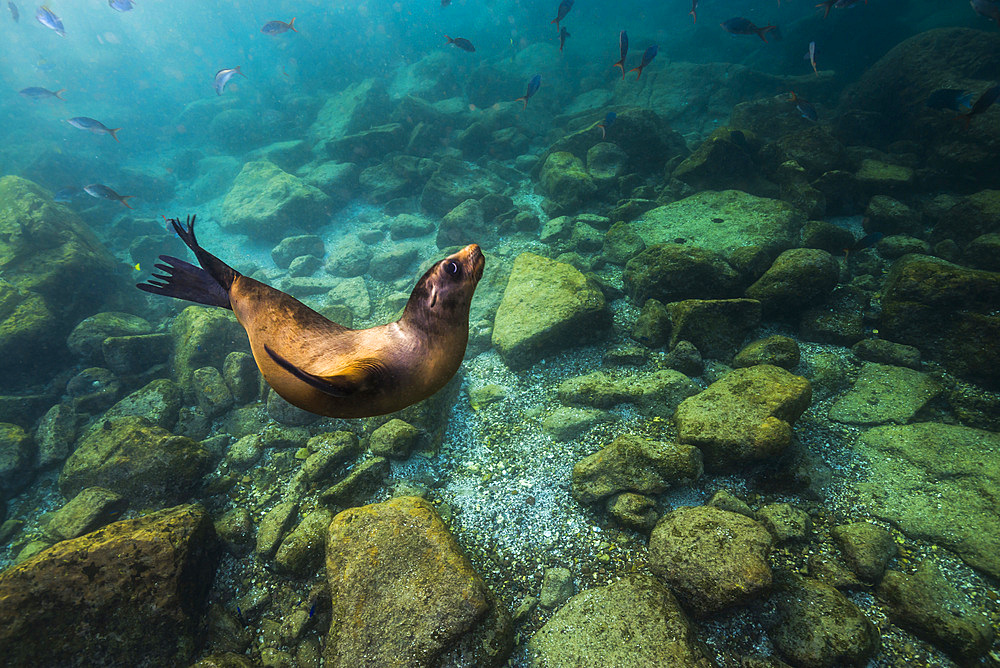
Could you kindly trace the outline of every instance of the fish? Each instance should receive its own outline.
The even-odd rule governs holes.
[[[604,120],[596,125],[601,129],[602,139],[603,141],[606,137],[606,133],[607,129],[615,122],[617,116],[615,112],[608,112],[605,117]]]
[[[811,41],[807,52],[803,58],[809,60],[810,63],[815,74],[818,76],[818,72],[816,64],[815,57],[816,46],[815,41]]]
[[[44,26],[50,28],[62,37],[65,37],[65,32],[63,24],[60,18],[44,5],[37,9],[36,14],[36,20]]]
[[[214,87],[218,95],[221,95],[229,81],[237,74],[245,77],[246,75],[242,73],[240,66],[235,67],[235,68],[219,70],[215,75],[214,80]]]
[[[117,137],[117,132],[122,128],[109,128],[99,121],[88,117],[75,117],[66,120],[66,122],[79,129],[86,130],[95,134],[110,134],[116,141],[120,141]]]
[[[696,13],[699,0],[692,0],[692,7],[689,13],[693,18],[693,22],[696,23],[697,21],[697,15]]]
[[[854,241],[851,245],[844,248],[843,253],[846,260],[850,254],[873,246],[885,236],[882,232],[877,231],[869,233]]]
[[[19,91],[19,94],[30,99],[42,99],[54,97],[64,101],[64,98],[60,95],[67,90],[65,89],[60,89],[56,91],[51,91],[45,88],[39,87],[28,87]]]
[[[571,35],[564,26],[560,30],[559,36],[560,44],[560,51],[562,51],[565,43],[566,39],[571,36]]]
[[[132,207],[124,200],[134,197],[130,195],[122,196],[107,186],[102,184],[89,184],[82,189],[89,195],[96,198],[100,198],[119,202],[127,208],[132,209]]]
[[[441,7],[446,7],[450,5],[451,0],[441,0]]]
[[[818,121],[818,115],[814,106],[809,102],[797,96],[793,90],[789,101],[794,103],[803,118],[814,122]]]
[[[456,38],[451,38],[446,34],[445,36],[448,44],[452,44],[461,49],[468,52],[475,52],[475,47],[468,39],[460,37]]]
[[[761,27],[756,26],[748,19],[741,17],[734,17],[720,24],[723,29],[732,34],[742,35],[757,34],[765,43],[768,41],[765,35],[768,31],[774,30],[778,27],[774,25],[768,25]]]
[[[290,30],[294,32],[299,32],[294,28],[295,16],[288,23],[278,20],[273,20],[266,23],[262,26],[261,31],[263,34],[274,35],[284,33]]]
[[[641,76],[642,70],[656,57],[658,50],[658,45],[654,44],[646,49],[643,55],[639,66],[628,71],[637,71],[637,79]]]
[[[524,96],[518,98],[513,101],[523,101],[523,108],[526,108],[527,101],[536,93],[540,86],[541,80],[540,74],[535,74],[529,82],[526,93]]]
[[[61,188],[53,194],[53,201],[60,203],[68,203],[72,201],[72,199],[80,194],[80,189],[72,186]]]
[[[19,23],[19,11],[16,5],[12,1],[8,1],[7,5],[11,15],[12,19],[15,23]]]
[[[133,0],[108,0],[109,6],[117,11],[122,12],[126,12],[131,10],[134,8],[134,4]]]
[[[625,61],[629,47],[629,42],[627,34],[625,30],[622,30],[619,35],[620,51],[620,60],[614,64],[613,67],[620,67],[622,74],[623,80],[625,76],[625,71],[624,67]]]
[[[558,32],[560,28],[559,22],[563,20],[568,13],[572,8],[574,4],[574,0],[562,0],[559,5],[556,18],[549,22],[555,24]]]
[[[966,130],[969,127],[972,117],[981,114],[994,104],[1000,95],[1000,84],[994,84],[983,93],[973,104],[969,111],[958,116],[963,120]]]
[[[928,97],[925,104],[928,107],[936,109],[946,109],[954,111],[963,111],[963,109],[971,109],[972,105],[973,93],[958,89],[945,88],[933,91]]]
[[[994,20],[1000,27],[1000,4],[991,0],[970,0],[970,5],[975,12],[981,16]]]

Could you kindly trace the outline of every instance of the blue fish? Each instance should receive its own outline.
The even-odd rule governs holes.
[[[605,118],[602,122],[597,124],[597,127],[601,128],[602,140],[604,140],[606,136],[606,132],[607,128],[611,126],[615,121],[617,116],[615,112],[608,112]]]
[[[79,129],[86,130],[95,134],[107,134],[112,136],[116,141],[120,141],[117,137],[117,132],[122,128],[109,128],[99,121],[88,117],[75,117],[66,120],[66,122]]]
[[[809,102],[797,96],[793,90],[789,101],[794,103],[797,109],[800,113],[802,117],[813,122],[818,121],[818,115],[814,106]]]
[[[556,18],[550,22],[556,24],[557,31],[560,29],[559,22],[564,19],[573,6],[574,4],[574,0],[562,0],[558,8]]]
[[[61,95],[67,89],[60,89],[56,91],[51,91],[45,88],[39,87],[28,87],[19,91],[19,94],[30,99],[41,99],[54,97],[64,101]]]
[[[963,111],[971,108],[973,103],[973,93],[964,91],[963,89],[939,89],[932,92],[925,102],[926,106],[936,109],[947,109],[955,111]]]
[[[44,5],[37,9],[36,14],[36,18],[38,22],[54,31],[61,36],[65,38],[65,32],[63,24],[60,18]]]
[[[641,76],[642,70],[656,57],[658,50],[658,45],[654,44],[646,49],[643,55],[641,62],[639,66],[628,71],[637,71],[637,79]]]
[[[17,6],[13,2],[9,0],[7,4],[12,18],[15,23],[19,23],[19,12]]]
[[[720,24],[723,29],[732,34],[741,35],[757,34],[765,43],[768,41],[765,34],[769,31],[778,29],[776,25],[767,25],[762,27],[758,27],[748,19],[741,17],[734,17]]]
[[[133,0],[108,0],[109,6],[117,11],[122,12],[126,12],[131,10],[134,8],[134,4]]]
[[[526,93],[524,96],[518,98],[513,101],[522,101],[525,109],[528,100],[536,93],[540,86],[541,80],[540,74],[535,74],[529,82]]]
[[[316,610],[316,603],[314,602],[311,606],[308,614],[311,619],[314,615]]]
[[[274,35],[284,33],[290,30],[294,32],[298,32],[294,27],[295,16],[288,23],[278,20],[273,20],[266,23],[261,29],[262,34]]]
[[[625,30],[621,30],[619,38],[620,46],[620,60],[613,65],[613,67],[619,67],[622,72],[622,77],[624,80],[625,72],[624,66],[629,47],[629,42],[627,34]]]
[[[242,73],[239,66],[234,68],[219,70],[214,77],[214,87],[218,95],[221,95],[229,81],[237,74],[245,77],[246,75]]]

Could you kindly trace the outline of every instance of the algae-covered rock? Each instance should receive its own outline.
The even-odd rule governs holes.
[[[750,518],[710,506],[681,507],[664,515],[653,530],[649,544],[649,564],[654,574],[667,584],[688,610],[698,618],[733,607],[744,605],[766,595],[770,588],[772,577],[767,558],[774,540],[765,528]]]
[[[759,325],[761,316],[760,302],[752,299],[687,299],[667,304],[672,326],[669,345],[673,348],[683,341],[692,343],[703,356],[728,360],[752,331]]]
[[[633,228],[648,246],[684,239],[684,242],[730,259],[736,250],[749,246],[759,247],[769,259],[795,245],[805,216],[784,201],[754,196],[737,190],[706,191],[648,211],[632,222]]]
[[[67,346],[71,352],[85,362],[92,363],[99,363],[103,360],[102,355],[102,344],[106,338],[114,336],[124,336],[148,334],[154,329],[148,321],[140,317],[128,313],[114,312],[102,312],[86,318],[74,327],[67,340]]]
[[[746,296],[760,301],[764,312],[780,316],[801,308],[813,305],[823,300],[837,285],[840,273],[839,263],[829,252],[817,249],[798,248],[784,251],[758,280],[746,289]]]
[[[671,369],[664,369],[659,371],[618,376],[604,371],[597,371],[567,379],[557,387],[558,398],[565,403],[602,408],[609,408],[622,403],[633,403],[659,415],[669,415],[683,399],[698,393],[699,386],[682,373]]]
[[[291,230],[312,230],[326,223],[328,213],[332,206],[328,197],[319,190],[266,160],[246,162],[223,201],[220,223],[227,231],[268,239],[283,239]]]
[[[662,243],[647,247],[627,261],[623,278],[625,290],[636,305],[642,305],[648,298],[654,298],[664,303],[695,298],[708,299],[738,296],[740,290],[738,274],[721,255],[694,245],[677,243]]]
[[[1000,577],[1000,518],[995,511],[996,499],[1000,497],[1000,462],[996,455],[1000,448],[1000,436],[991,432],[961,426],[933,423],[874,427],[865,432],[858,441],[857,453],[867,459],[870,472],[868,479],[856,483],[863,505],[876,517],[893,523],[910,538],[927,540],[952,549],[968,564],[994,577]]]
[[[128,505],[124,498],[112,491],[99,487],[90,487],[85,489],[53,514],[45,528],[45,534],[58,541],[76,538],[108,524],[121,515]]]
[[[31,481],[30,468],[33,457],[33,441],[30,435],[24,429],[17,425],[8,423],[0,423],[0,497],[6,498],[13,496],[23,489]]]
[[[932,376],[912,369],[869,362],[865,364],[851,389],[840,397],[830,408],[829,415],[831,420],[852,424],[873,425],[889,422],[904,423],[911,422],[921,409],[942,392],[942,387]]]
[[[764,526],[773,537],[776,543],[780,544],[795,540],[801,540],[807,537],[811,529],[811,520],[808,513],[787,503],[774,503],[763,506],[756,514],[754,518]]]
[[[108,409],[103,418],[109,420],[115,418],[127,416],[141,416],[150,421],[153,425],[169,430],[176,425],[182,402],[182,393],[178,385],[169,379],[157,379],[138,389],[120,400]]]
[[[660,494],[670,486],[696,481],[702,473],[701,453],[694,447],[645,439],[631,434],[624,434],[602,449],[578,462],[573,468],[572,481],[572,495],[583,504],[594,504],[614,494],[627,491],[642,494]]]
[[[609,185],[625,173],[628,159],[628,155],[616,144],[608,142],[601,142],[588,149],[586,156],[586,165],[587,171],[596,184],[603,186]]]
[[[310,575],[323,560],[326,535],[334,514],[330,511],[322,508],[313,511],[305,516],[302,520],[282,541],[274,557],[276,567],[282,572],[300,576]]]
[[[777,609],[776,624],[768,633],[780,652],[797,666],[821,668],[843,665],[864,665],[880,648],[879,631],[858,607],[836,589],[811,578],[792,577],[782,580],[772,597]]]
[[[104,665],[137,665],[137,658],[150,665],[187,665],[193,658],[205,629],[199,622],[216,567],[216,545],[211,521],[203,507],[188,504],[156,512],[136,519],[120,521],[83,536],[60,543],[22,563],[0,573],[0,653],[9,665],[39,666]]]
[[[833,527],[831,534],[838,544],[847,564],[863,581],[874,583],[880,580],[889,562],[897,554],[897,546],[891,533],[887,530],[869,522],[862,521]]]
[[[294,235],[283,238],[280,243],[273,248],[270,254],[272,259],[279,268],[288,268],[294,259],[301,256],[312,255],[318,258],[323,257],[326,251],[322,238],[315,235]]]
[[[380,78],[371,78],[349,86],[343,90],[328,96],[309,130],[310,137],[315,141],[330,140],[361,131],[384,122],[390,108],[385,81]]]
[[[765,364],[769,364],[787,369],[791,369],[798,365],[800,358],[799,344],[792,338],[779,335],[773,335],[763,339],[759,339],[748,344],[736,354],[733,360],[733,366],[737,368]]]
[[[222,309],[199,306],[187,306],[174,320],[170,332],[174,340],[174,350],[171,362],[174,377],[184,392],[191,389],[192,376],[195,370],[207,366],[222,368],[227,355],[234,350],[249,352],[249,345],[245,332],[231,313]]]
[[[574,209],[594,194],[597,188],[592,177],[587,172],[582,160],[567,152],[556,152],[550,154],[544,162],[540,175],[540,186],[549,198],[562,210],[568,211]]]
[[[425,185],[420,198],[421,207],[432,214],[443,215],[465,200],[472,199],[479,199],[491,193],[502,193],[506,188],[506,184],[498,177],[489,171],[453,158],[445,158],[433,173]]]
[[[569,347],[592,341],[604,331],[609,324],[604,295],[596,285],[571,265],[551,260],[526,251],[515,259],[508,283],[495,317],[492,341],[506,363],[513,368],[523,368],[545,355],[560,352]]]
[[[324,659],[329,667],[356,666],[360,655],[375,664],[432,666],[445,651],[466,651],[470,664],[487,667],[503,665],[513,641],[509,613],[502,608],[459,547],[432,506],[417,497],[400,497],[378,504],[349,509],[336,516],[330,526],[326,549],[327,578],[332,603],[331,618]]]
[[[1000,273],[968,269],[931,256],[907,255],[895,262],[886,278],[882,299],[881,335],[894,341],[915,346],[925,354],[940,361],[956,374],[993,385],[1000,383],[1000,318],[995,309],[1000,300]]]
[[[580,666],[615,666],[619,667],[670,666],[681,668],[711,668],[714,664],[706,655],[693,626],[672,594],[651,576],[631,575],[608,586],[591,588],[576,595],[554,614],[529,640],[528,651],[532,668],[574,668]]]
[[[419,443],[421,436],[420,430],[404,420],[395,418],[375,429],[372,433],[369,440],[369,447],[374,454],[397,459],[406,459],[410,453]]]
[[[490,229],[486,222],[483,209],[478,200],[469,199],[460,203],[444,215],[440,222],[436,238],[436,244],[439,249],[475,242],[481,246],[490,247],[496,238],[495,229]]]
[[[675,168],[671,176],[699,190],[723,190],[736,184],[742,190],[757,190],[753,187],[760,178],[760,169],[755,163],[754,157],[760,142],[747,141],[747,132],[726,128],[718,128]]]
[[[808,380],[771,365],[758,365],[732,371],[700,393],[681,402],[675,415],[679,441],[700,447],[705,455],[706,469],[717,470],[775,457],[790,444],[792,423],[809,407],[812,389]]]
[[[97,486],[106,488],[122,495],[134,505],[159,505],[173,503],[186,498],[200,482],[210,464],[210,456],[200,443],[182,436],[176,436],[138,416],[126,416],[97,422],[82,438],[76,449],[68,459],[59,476],[59,487],[62,494],[71,499],[84,488]]]
[[[305,174],[304,179],[307,184],[316,187],[329,197],[334,205],[344,204],[354,197],[358,185],[359,171],[356,165],[352,163],[341,163],[330,161],[321,164]]]
[[[613,264],[624,265],[634,256],[643,251],[646,247],[642,238],[631,227],[629,223],[619,221],[611,226],[605,235],[602,251],[603,259]]]

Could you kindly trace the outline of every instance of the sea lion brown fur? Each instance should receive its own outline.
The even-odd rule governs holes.
[[[290,403],[309,412],[331,417],[356,418],[392,413],[428,397],[443,387],[457,372],[467,347],[470,303],[484,268],[484,257],[478,245],[472,244],[434,264],[418,281],[399,321],[362,330],[353,330],[329,320],[290,295],[239,273],[199,246],[194,235],[194,217],[189,217],[186,230],[177,219],[170,219],[175,231],[195,254],[201,267],[170,256],[159,256],[164,263],[155,265],[167,275],[155,275],[137,288],[148,292],[231,309],[248,334],[251,350],[262,375],[272,388]]]

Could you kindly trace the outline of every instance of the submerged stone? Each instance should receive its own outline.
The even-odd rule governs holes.
[[[283,239],[290,230],[310,230],[320,226],[326,222],[331,203],[328,197],[321,191],[266,160],[246,162],[223,201],[220,224],[228,231],[270,239]]]
[[[829,415],[831,420],[844,423],[870,425],[889,422],[900,423],[910,422],[927,404],[942,392],[943,388],[932,376],[912,369],[869,362],[865,364],[851,389],[840,397],[830,408]]]

